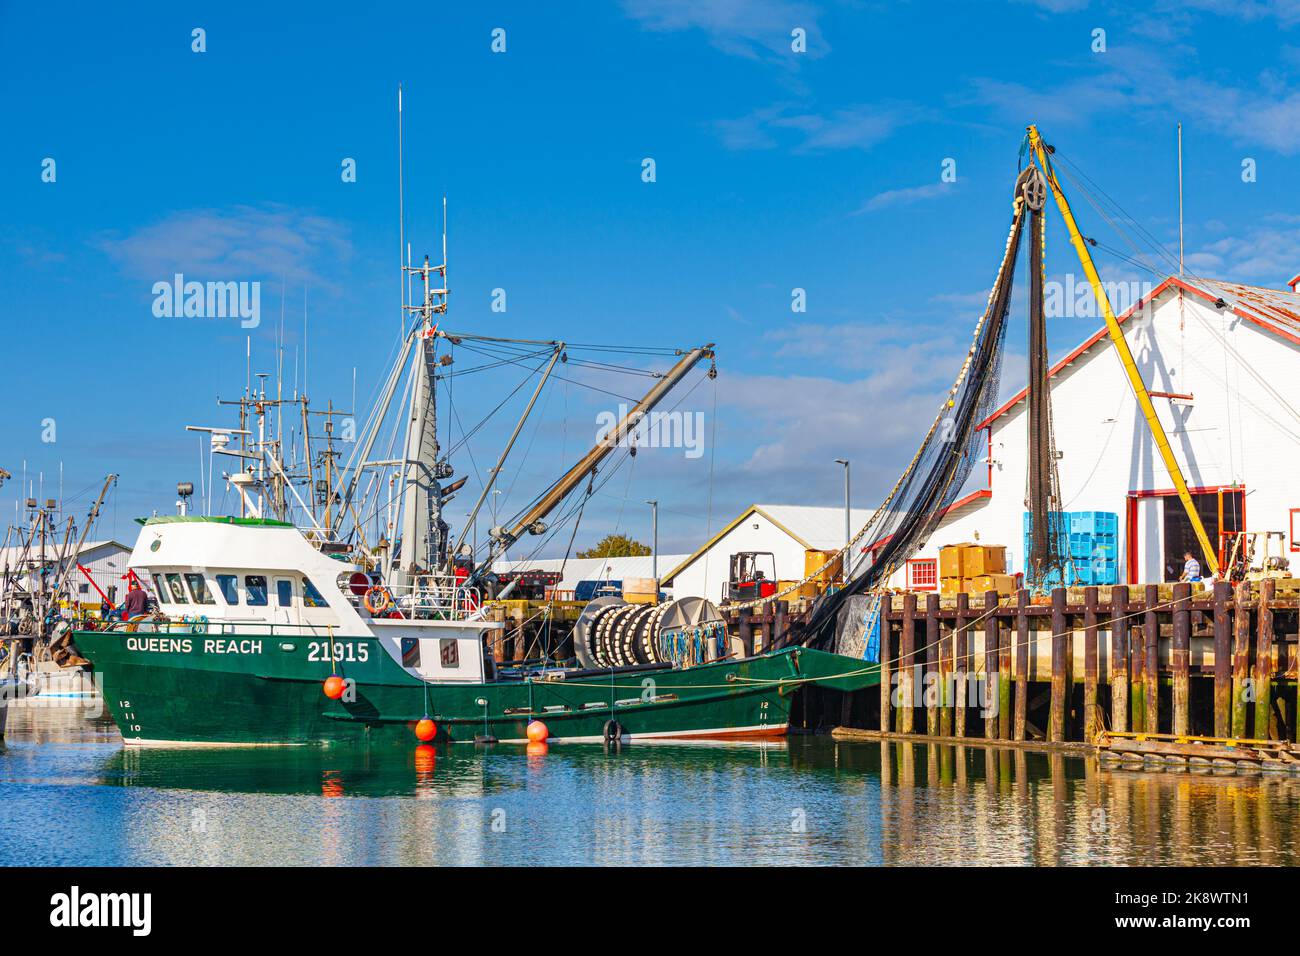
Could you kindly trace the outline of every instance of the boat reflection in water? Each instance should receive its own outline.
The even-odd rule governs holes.
[[[1160,864],[1295,865],[1300,859],[1290,826],[1300,808],[1300,780],[1270,775],[1241,776],[1100,769],[1094,758],[990,748],[792,736],[787,742],[633,744],[611,753],[599,745],[557,745],[531,757],[523,745],[445,745],[430,749],[379,747],[122,748],[110,723],[76,716],[73,710],[20,708],[11,715],[9,750],[0,756],[0,857],[14,864],[486,864],[542,865],[770,864],[1053,865]]]

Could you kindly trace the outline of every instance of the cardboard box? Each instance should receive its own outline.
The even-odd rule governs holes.
[[[968,546],[963,544],[942,546],[939,550],[939,578],[944,579],[958,579],[964,577],[964,549]]]
[[[987,575],[1006,573],[1006,547],[1002,545],[980,545],[972,544],[963,546],[961,559],[962,575],[969,578]]]
[[[941,594],[954,594],[969,590],[969,580],[962,578],[942,578],[940,584],[940,590]]]
[[[1002,594],[1014,593],[1017,589],[1015,576],[1006,574],[989,574],[972,577],[969,581],[971,593],[982,593],[995,590]]]

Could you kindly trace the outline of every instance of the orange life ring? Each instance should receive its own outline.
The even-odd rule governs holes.
[[[374,586],[367,591],[363,600],[364,607],[372,616],[380,616],[390,609],[393,603],[392,598],[387,589],[381,586]],[[371,599],[377,594],[383,599],[377,606]]]

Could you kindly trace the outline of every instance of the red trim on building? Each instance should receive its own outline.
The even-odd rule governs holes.
[[[1121,325],[1140,309],[1153,302],[1172,285],[1213,305],[1219,298],[1172,276],[1162,282],[1146,296],[1141,299],[1116,319]],[[1104,326],[1054,365],[1049,372],[1049,378],[1054,377],[1075,361],[1084,353],[1108,336],[1108,329]],[[1242,308],[1233,308],[1234,314],[1299,346],[1300,337],[1271,324]],[[1000,418],[1027,396],[1027,387],[1020,391],[980,424],[977,428],[989,428],[996,419]]]

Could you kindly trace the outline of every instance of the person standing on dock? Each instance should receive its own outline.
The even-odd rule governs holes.
[[[1191,552],[1188,551],[1184,553],[1185,564],[1179,581],[1196,582],[1200,582],[1202,578],[1200,564]]]

